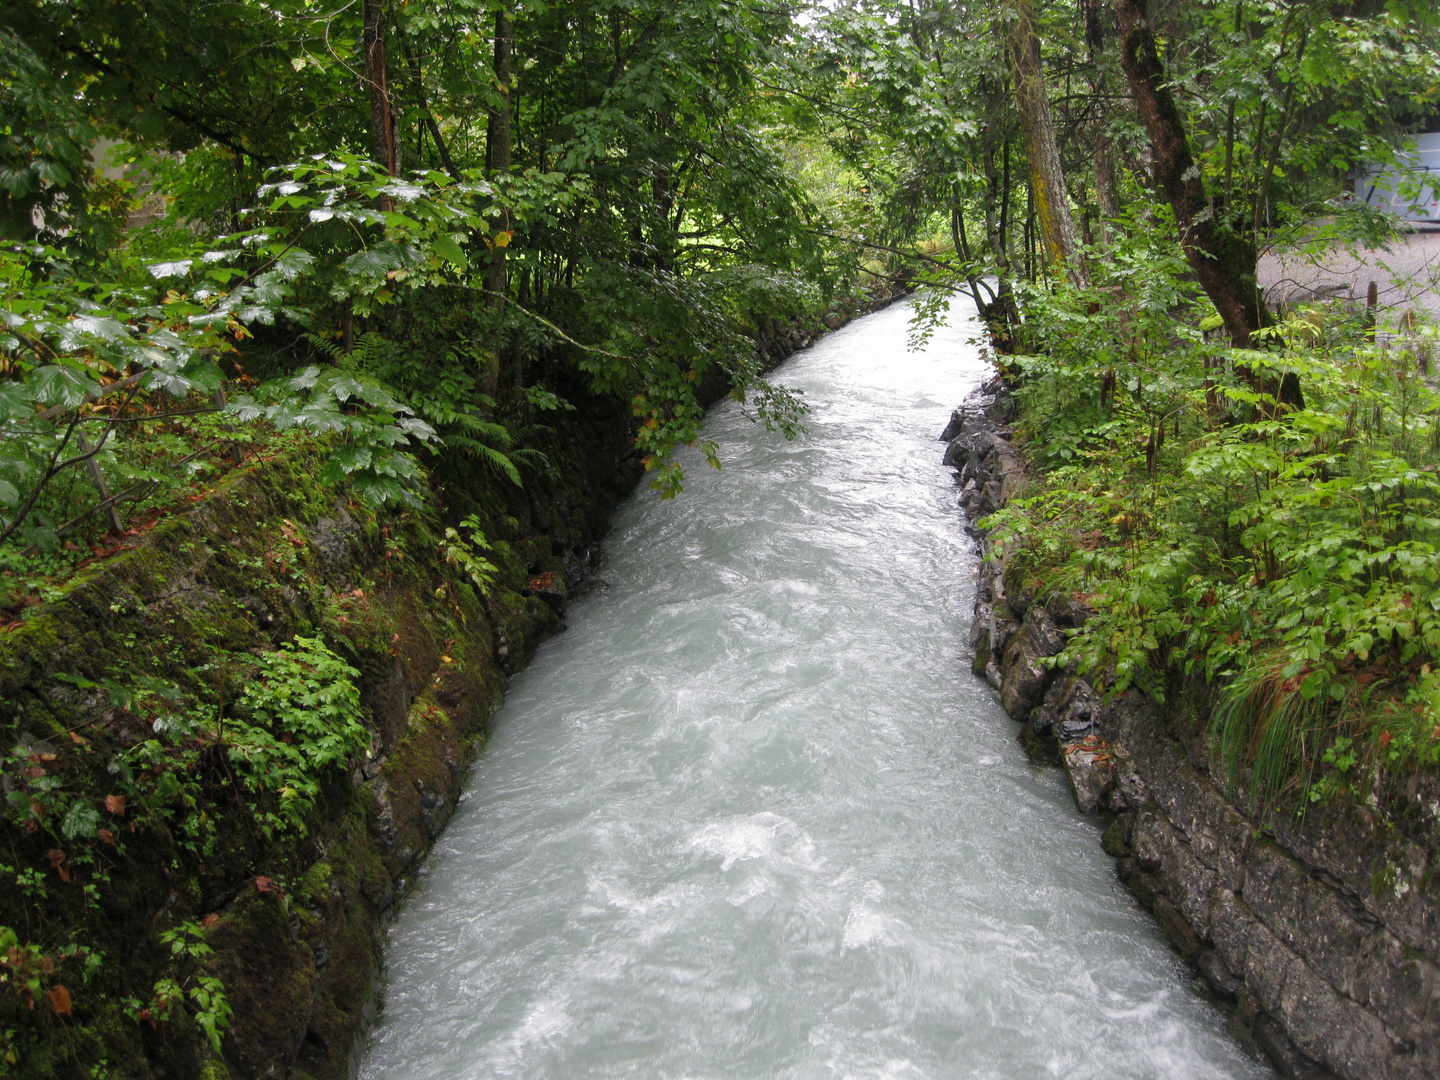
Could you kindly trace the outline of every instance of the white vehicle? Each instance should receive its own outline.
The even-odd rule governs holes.
[[[1357,179],[1356,194],[1372,206],[1395,214],[1402,220],[1416,224],[1440,227],[1440,131],[1415,135],[1416,148],[1397,155],[1408,167],[1404,172],[1394,166],[1366,166]]]

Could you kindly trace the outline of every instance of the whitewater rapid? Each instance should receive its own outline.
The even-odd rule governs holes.
[[[807,434],[790,443],[747,421],[732,401],[711,412],[705,433],[719,444],[723,470],[688,457],[685,494],[667,503],[642,490],[618,511],[600,574],[610,586],[571,607],[568,626],[513,683],[458,811],[390,932],[383,1006],[361,1070],[364,1080],[471,1080],[475,1078],[934,1078],[1189,1080],[1272,1076],[1225,1033],[1224,1015],[1202,998],[1148,916],[1122,888],[1098,843],[1097,822],[1079,815],[1058,771],[1029,764],[988,687],[971,676],[965,655],[975,560],[936,437],[953,407],[988,373],[969,319],[957,318],[920,352],[906,351],[908,305],[897,305],[828,336],[774,373],[812,405]]]

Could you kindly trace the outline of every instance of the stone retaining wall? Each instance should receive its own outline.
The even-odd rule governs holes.
[[[1133,691],[1109,702],[1073,670],[1053,670],[1041,661],[1062,651],[1067,631],[1084,623],[1088,613],[1070,598],[1008,594],[1000,558],[982,561],[970,637],[976,674],[988,679],[1031,753],[1063,764],[1081,810],[1110,819],[1103,841],[1123,880],[1218,999],[1230,1005],[1236,1031],[1264,1051],[1283,1076],[1322,1080],[1418,1080],[1440,1076],[1440,785],[1419,775],[1400,781],[1377,776],[1367,802],[1316,806],[1300,817],[1288,809],[1256,814],[1244,794],[1215,775],[1208,737],[1209,701],[1205,686],[1185,688],[1161,706]],[[945,463],[957,469],[963,507],[985,555],[991,554],[985,532],[973,523],[1007,503],[1027,482],[1023,453],[1010,436],[1015,404],[998,377],[967,398],[944,431]]]

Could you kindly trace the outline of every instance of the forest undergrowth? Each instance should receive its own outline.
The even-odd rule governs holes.
[[[1371,798],[1380,770],[1440,769],[1440,409],[1435,325],[1407,310],[1378,330],[1375,311],[1343,301],[1301,304],[1280,314],[1248,351],[1214,339],[1218,323],[1162,229],[1127,239],[1093,265],[1091,284],[1026,290],[1021,352],[998,358],[1022,406],[1017,430],[1038,468],[1025,495],[985,520],[1009,579],[1031,592],[1064,591],[1094,612],[1052,663],[1077,667],[1110,694],[1135,687],[1159,701],[1190,677],[1214,687],[1213,745],[1236,779],[1242,772],[1254,800],[1298,806],[1333,797]],[[1277,389],[1287,374],[1304,386],[1303,407],[1281,401]]]

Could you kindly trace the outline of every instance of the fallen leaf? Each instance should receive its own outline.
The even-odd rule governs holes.
[[[269,876],[259,876],[255,878],[255,884],[257,891],[263,894],[272,894],[283,895],[283,890]]]
[[[63,1016],[71,1015],[72,1008],[71,999],[67,987],[57,984],[48,990],[46,994],[52,1009],[56,1015]]]
[[[208,929],[218,923],[220,919],[220,915],[217,913],[212,913],[204,917],[201,923],[201,926]]]
[[[109,813],[116,816],[124,816],[126,809],[126,796],[122,794],[112,794],[106,796],[104,800],[105,809]]]
[[[102,841],[113,846],[116,842],[114,833],[110,830],[105,828],[100,828],[97,834]]]

